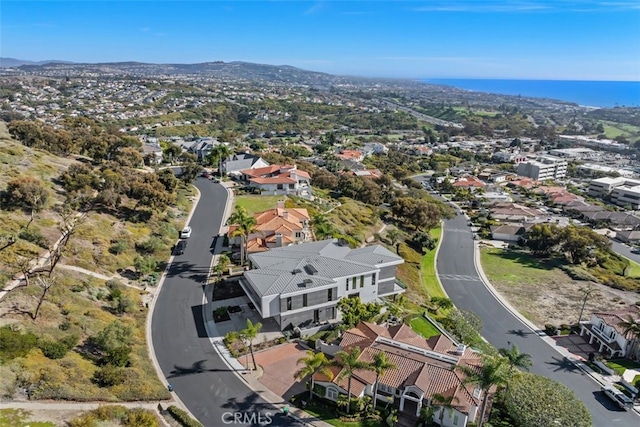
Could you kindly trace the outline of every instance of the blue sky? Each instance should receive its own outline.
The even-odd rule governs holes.
[[[418,78],[503,78],[585,80],[640,80],[640,1],[546,0],[310,1],[58,1],[2,0],[0,8],[0,56],[32,60],[58,59],[79,62],[133,61],[163,63],[193,63],[219,60],[291,65],[310,70],[349,75]]]

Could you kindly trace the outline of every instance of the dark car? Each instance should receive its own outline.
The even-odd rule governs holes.
[[[187,241],[185,240],[181,240],[176,244],[175,249],[175,253],[176,255],[180,255],[184,254],[185,250],[187,246]]]

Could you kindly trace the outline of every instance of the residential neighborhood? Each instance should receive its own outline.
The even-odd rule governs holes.
[[[615,417],[624,425],[635,425],[640,415],[640,343],[638,299],[640,288],[640,134],[632,108],[596,109],[554,100],[478,93],[411,81],[383,81],[318,74],[282,67],[216,62],[178,72],[168,65],[126,63],[106,65],[57,64],[0,68],[0,89],[6,98],[0,105],[0,177],[3,228],[0,243],[0,332],[17,350],[0,349],[0,412],[3,402],[142,402],[173,426],[176,409],[207,426],[229,419],[229,413],[269,414],[275,425],[313,425],[322,427],[536,425],[602,426]]]

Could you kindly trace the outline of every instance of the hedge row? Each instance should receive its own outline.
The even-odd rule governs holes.
[[[190,415],[185,411],[179,408],[174,405],[172,405],[167,408],[167,410],[172,416],[181,426],[186,427],[203,427],[203,425],[197,421],[190,417]]]

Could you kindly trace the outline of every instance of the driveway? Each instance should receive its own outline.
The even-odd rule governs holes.
[[[598,347],[589,343],[588,338],[577,334],[572,334],[570,335],[566,335],[553,337],[557,345],[566,349],[577,357],[585,361],[589,360],[589,353],[599,354]]]
[[[288,343],[256,353],[255,352],[256,364],[262,368],[263,372],[259,380],[263,385],[279,396],[282,396],[284,400],[288,401],[291,396],[306,391],[305,382],[295,379],[293,375],[302,365],[297,365],[297,361],[302,357],[306,355],[306,349],[298,344],[294,343]],[[241,362],[245,364],[245,359],[243,356]]]

